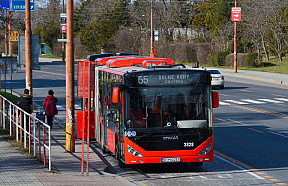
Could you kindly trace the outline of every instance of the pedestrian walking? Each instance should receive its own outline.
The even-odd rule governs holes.
[[[52,128],[53,124],[53,120],[54,116],[58,114],[58,111],[56,107],[56,102],[57,104],[58,100],[55,96],[54,98],[54,94],[53,90],[49,90],[48,92],[48,96],[44,99],[43,106],[44,111],[45,109],[45,114],[47,117],[47,121],[49,126]]]
[[[32,98],[33,98],[30,94],[29,96],[29,91],[30,90],[26,89],[24,90],[24,94],[21,94],[17,103],[17,107],[18,106],[26,112],[30,114],[32,113],[33,107],[33,102]]]

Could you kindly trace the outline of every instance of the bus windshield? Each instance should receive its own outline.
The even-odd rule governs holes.
[[[208,86],[193,85],[195,86],[167,87],[145,87],[131,88],[127,89],[126,105],[127,112],[126,112],[126,128],[142,128],[165,127],[190,128],[207,128],[209,125],[209,118],[210,100],[210,90]]]

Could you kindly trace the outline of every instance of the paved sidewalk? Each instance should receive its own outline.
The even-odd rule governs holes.
[[[52,137],[51,142],[52,150],[52,170],[50,173],[37,159],[29,157],[16,147],[11,146],[10,142],[6,142],[1,133],[0,138],[0,185],[116,185],[134,185],[134,184],[115,174],[106,173],[104,170],[109,169],[109,165],[106,165],[98,154],[102,154],[100,152],[96,153],[90,149],[89,154],[89,176],[86,176],[86,167],[84,167],[84,176],[81,176],[81,166],[82,154],[81,152],[82,144],[81,140],[76,139],[76,153],[70,153],[65,151],[65,131],[56,124],[54,124],[52,131]],[[87,148],[85,144],[85,153]],[[84,158],[86,161],[86,156]]]
[[[241,70],[237,70],[237,73],[235,73],[233,69],[216,68],[219,69],[221,73],[225,76],[230,76],[238,78],[242,78],[246,79],[255,80],[268,83],[272,83],[280,85],[288,85],[288,75],[286,74],[271,73],[267,72],[255,71]]]
[[[84,176],[81,176],[81,168],[82,152],[81,154],[82,142],[76,138],[76,153],[70,153],[65,151],[65,131],[56,124],[54,124],[52,131],[52,137],[51,142],[52,150],[52,170],[50,173],[37,159],[29,157],[16,147],[13,146],[3,138],[1,133],[0,138],[0,185],[116,185],[126,185],[134,185],[134,184],[115,174],[106,173],[105,170],[110,167],[104,163],[97,153],[93,152],[90,148],[89,159],[89,176],[86,176],[86,167],[84,167]],[[85,153],[87,148],[85,144]],[[86,156],[84,158],[86,161]]]

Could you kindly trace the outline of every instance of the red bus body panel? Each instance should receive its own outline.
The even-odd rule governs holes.
[[[163,163],[162,158],[180,157],[181,158],[181,162],[212,162],[213,160],[213,138],[211,135],[211,137],[196,148],[197,149],[191,150],[184,150],[178,151],[180,150],[170,151],[146,151],[125,137],[124,136],[125,152],[125,164],[134,164],[159,163]],[[127,147],[127,145],[131,146],[134,149],[144,156],[145,157],[136,157],[129,153]],[[212,148],[207,154],[203,155],[197,155],[200,151],[204,149],[208,144],[212,143]],[[203,159],[201,160],[203,161],[199,161],[199,158]],[[141,163],[138,161],[141,160]]]
[[[107,143],[108,143],[107,145],[109,150],[114,154],[115,154],[115,132],[114,132],[111,130],[107,128]]]

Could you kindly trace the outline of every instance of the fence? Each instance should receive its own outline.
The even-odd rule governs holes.
[[[46,154],[46,148],[48,151],[48,167],[50,172],[51,170],[51,131],[50,126],[28,113],[23,110],[1,95],[0,96],[0,125],[3,129],[7,129],[10,131],[10,135],[13,135],[17,142],[20,140],[20,145],[24,144],[24,148],[27,148],[27,137],[28,139],[28,143],[29,153],[31,154],[33,146],[33,150],[34,156],[35,158],[38,150],[39,161],[41,161],[41,157],[42,155],[41,150],[43,149],[44,164],[45,168],[47,159]],[[48,137],[48,143],[46,142]]]

